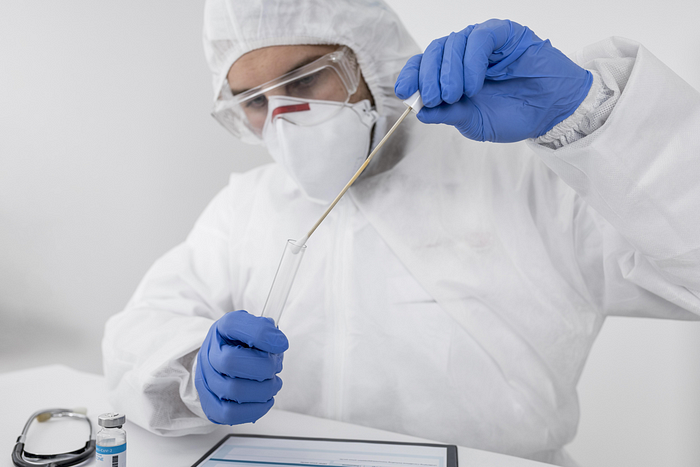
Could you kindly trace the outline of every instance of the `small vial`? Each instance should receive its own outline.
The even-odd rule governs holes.
[[[102,427],[96,434],[96,464],[100,467],[126,467],[126,432],[122,428],[126,421],[125,415],[117,413],[106,413],[98,416],[98,425]]]

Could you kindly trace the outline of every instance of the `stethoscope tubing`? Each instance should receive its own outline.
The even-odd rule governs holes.
[[[15,466],[20,467],[35,467],[39,466],[48,467],[66,467],[76,465],[84,462],[93,456],[95,451],[95,439],[90,419],[84,414],[78,413],[68,409],[55,408],[36,411],[27,421],[13,449],[12,456],[12,460]],[[63,417],[74,418],[78,418],[86,420],[90,429],[90,438],[83,448],[73,451],[48,455],[46,454],[35,454],[23,451],[28,431],[31,424],[37,417],[44,414],[49,414],[51,418],[59,418]]]

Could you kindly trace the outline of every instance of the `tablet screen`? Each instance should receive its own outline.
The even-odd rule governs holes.
[[[457,447],[451,445],[384,442],[361,440],[352,440],[282,437],[230,434],[223,439],[192,467],[264,467],[315,467],[319,466],[336,467],[457,467]]]

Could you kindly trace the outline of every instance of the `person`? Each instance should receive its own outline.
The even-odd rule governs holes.
[[[594,340],[608,315],[697,319],[700,314],[700,199],[698,141],[693,132],[700,123],[700,96],[639,43],[613,37],[582,50],[574,62],[523,25],[507,20],[491,20],[435,40],[422,54],[390,7],[378,0],[207,0],[203,40],[215,90],[214,116],[242,140],[265,144],[276,163],[231,175],[229,184],[210,202],[185,241],[152,265],[125,310],[108,320],[103,343],[104,367],[113,406],[150,431],[168,436],[207,432],[219,424],[245,423],[261,418],[274,404],[278,408],[561,465],[576,465],[563,448],[574,437],[579,417],[576,385]],[[260,315],[286,239],[306,233],[403,110],[402,100],[419,89],[426,107],[401,126],[312,237],[278,326]]]

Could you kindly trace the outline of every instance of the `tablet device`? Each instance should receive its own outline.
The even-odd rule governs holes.
[[[315,467],[319,466],[334,467],[457,467],[457,446],[451,445],[343,439],[288,437],[240,434],[228,434],[191,467]]]

